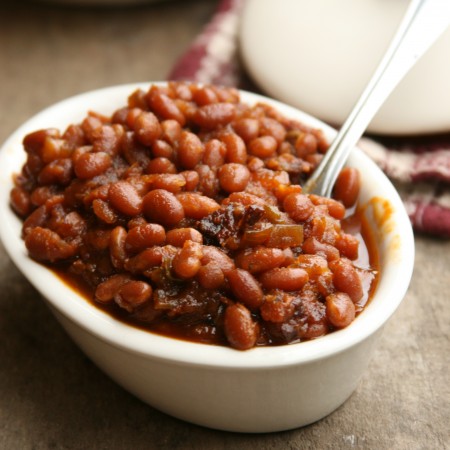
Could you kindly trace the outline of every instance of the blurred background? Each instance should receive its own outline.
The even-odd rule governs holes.
[[[105,0],[81,1],[74,0],[34,1],[21,0],[17,2],[2,2],[0,6],[0,64],[2,75],[2,85],[0,91],[0,103],[2,107],[2,124],[0,135],[2,141],[19,125],[33,114],[61,99],[86,91],[117,84],[154,80],[164,80],[175,63],[209,19],[219,3],[215,0],[118,0],[109,2]]]

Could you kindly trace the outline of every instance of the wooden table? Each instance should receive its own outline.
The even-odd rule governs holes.
[[[174,419],[144,404],[120,388],[95,367],[67,337],[35,291],[14,266],[0,244],[0,449],[6,449],[279,449],[439,449],[450,448],[450,298],[450,242],[416,235],[417,258],[412,284],[404,302],[386,328],[381,342],[370,365],[357,390],[343,406],[322,421],[301,429],[265,435],[234,434],[202,428]],[[217,4],[210,0],[181,0],[124,8],[90,8],[60,7],[39,2],[0,6],[0,68],[1,142],[25,120],[43,108],[68,96],[105,86],[128,82],[164,79],[177,58],[207,21]]]

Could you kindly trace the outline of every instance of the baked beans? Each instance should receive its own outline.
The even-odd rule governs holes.
[[[288,344],[315,338],[350,325],[369,300],[377,281],[376,260],[371,248],[359,251],[366,244],[361,238],[362,228],[356,211],[360,187],[360,175],[355,168],[345,168],[338,178],[332,199],[304,194],[301,187],[329,147],[321,131],[286,117],[267,104],[244,105],[236,89],[177,82],[170,82],[131,93],[126,104],[108,117],[90,112],[80,124],[70,124],[63,133],[55,129],[38,130],[24,137],[23,144],[27,158],[20,174],[15,175],[10,198],[12,208],[23,220],[23,237],[30,256],[54,270],[95,304],[121,320],[157,333],[204,343],[226,345],[242,350],[258,346]],[[372,260],[361,259],[368,253]]]

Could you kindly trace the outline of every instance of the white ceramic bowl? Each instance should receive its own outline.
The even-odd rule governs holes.
[[[342,124],[364,89],[385,51],[408,5],[410,0],[246,0],[241,17],[240,40],[242,55],[248,70],[258,85],[269,95],[294,106],[337,126]],[[450,91],[448,87],[450,76],[450,29],[448,29],[410,71],[383,105],[369,126],[371,132],[386,134],[418,134],[450,131]]]
[[[348,398],[356,387],[370,359],[374,345],[383,328],[402,300],[409,284],[413,266],[414,244],[410,223],[400,199],[391,184],[375,164],[355,148],[348,162],[363,172],[361,202],[368,205],[366,212],[376,239],[381,265],[381,274],[378,287],[372,301],[358,318],[347,328],[308,342],[278,347],[256,348],[243,352],[224,347],[192,343],[155,335],[119,322],[90,304],[57,278],[50,270],[28,258],[21,235],[21,222],[8,207],[12,174],[19,171],[24,160],[21,142],[26,133],[45,127],[57,127],[64,129],[68,124],[80,121],[89,109],[104,113],[110,113],[125,103],[127,96],[139,85],[125,85],[90,92],[68,99],[45,110],[20,127],[6,142],[0,152],[0,236],[7,251],[17,266],[42,295],[66,331],[90,358],[115,381],[144,401],[173,416],[212,428],[244,432],[269,432],[294,428],[314,422],[332,412]],[[260,100],[273,104],[286,115],[323,128],[330,138],[335,132],[304,113],[265,98],[242,92],[242,100],[249,102]]]

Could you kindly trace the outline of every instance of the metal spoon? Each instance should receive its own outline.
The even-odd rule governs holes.
[[[312,193],[323,196],[330,197],[337,177],[345,163],[350,152],[361,136],[375,114],[399,82],[450,24],[450,0],[412,0],[394,37],[386,53],[381,61],[372,78],[325,154],[321,162],[303,187],[303,193]]]

